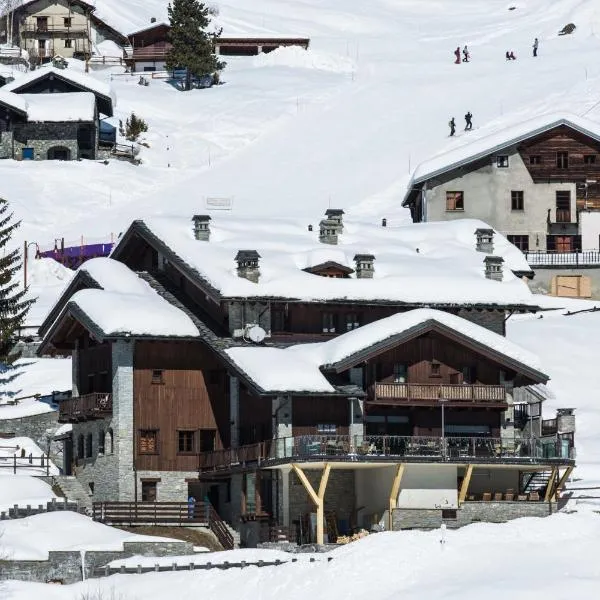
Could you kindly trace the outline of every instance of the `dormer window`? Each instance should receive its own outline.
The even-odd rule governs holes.
[[[509,159],[508,155],[498,155],[496,158],[496,164],[498,168],[508,168],[509,164]]]
[[[329,261],[304,269],[305,272],[324,277],[333,278],[348,278],[355,270],[334,261]]]

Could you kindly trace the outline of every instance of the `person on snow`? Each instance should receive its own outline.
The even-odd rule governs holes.
[[[450,135],[451,137],[454,136],[456,128],[455,124],[455,120],[454,117],[452,117],[448,124],[449,124],[450,130]]]
[[[455,58],[455,64],[459,64],[461,63],[460,54],[461,52],[459,47],[458,46],[454,52]]]
[[[469,131],[472,130],[472,113],[469,111],[464,117],[466,122],[465,131]]]
[[[463,62],[469,62],[470,55],[468,49],[467,45],[466,44],[462,51],[463,53]]]
[[[506,60],[516,60],[516,58],[513,51],[507,51],[506,54]]]
[[[533,47],[533,57],[537,57],[538,48],[539,42],[537,36],[534,40]]]

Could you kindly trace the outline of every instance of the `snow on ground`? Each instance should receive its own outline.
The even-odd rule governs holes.
[[[275,567],[183,572],[137,575],[119,575],[70,586],[57,586],[16,582],[6,582],[4,590],[7,600],[32,600],[41,596],[48,600],[71,600],[86,590],[103,592],[109,598],[111,589],[125,600],[142,597],[148,600],[160,600],[180,592],[225,600],[277,600],[283,595],[289,600],[304,600],[308,598],[328,598],[332,600],[371,598],[378,600],[407,599],[458,600],[483,598],[487,600],[526,599],[548,597],[559,600],[596,598],[600,567],[596,558],[600,536],[600,516],[590,513],[568,515],[560,514],[544,519],[522,519],[503,525],[478,524],[447,533],[442,545],[440,531],[425,532],[379,533],[333,551],[330,562],[302,562]]]
[[[123,542],[145,542],[173,541],[168,538],[149,536],[141,536],[103,525],[81,514],[69,511],[49,512],[21,519],[6,521],[1,524],[2,538],[1,545],[9,552],[11,560],[47,560],[49,550],[108,550],[117,551],[123,549]]]
[[[4,476],[0,480],[0,511],[7,511],[16,504],[22,507],[29,505],[36,508],[41,504],[45,506],[46,503],[57,497],[48,484],[37,478],[25,475],[12,475],[12,470],[9,478],[3,473],[4,469],[0,469],[0,476]],[[0,532],[3,530],[0,525]],[[0,443],[5,443],[1,439]]]
[[[11,419],[34,415],[54,410],[50,404],[38,400],[32,397],[37,394],[45,397],[55,391],[67,391],[71,389],[72,383],[72,366],[70,358],[21,358],[16,361],[10,371],[4,373],[2,377],[8,380],[0,389],[0,419]],[[16,404],[8,404],[18,398],[24,398]]]
[[[12,438],[0,438],[0,486],[8,486],[12,485],[14,475],[18,475],[34,477],[34,476],[59,475],[59,470],[51,460],[47,470],[47,460],[44,460],[44,466],[42,466],[40,458],[47,455],[32,439],[25,437],[16,437]],[[15,503],[18,499],[18,492],[16,489],[14,493]],[[16,456],[16,474],[14,470],[15,458]],[[28,462],[32,456],[32,463]]]

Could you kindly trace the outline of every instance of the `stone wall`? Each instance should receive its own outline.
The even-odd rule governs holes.
[[[460,309],[458,312],[458,316],[476,324],[486,328],[500,335],[505,336],[505,315],[503,311],[485,311]]]
[[[0,407],[0,434],[10,435],[14,434],[17,437],[28,437],[35,441],[35,442],[45,454],[48,446],[48,440],[52,438],[59,426],[58,421],[58,415],[57,411],[53,411],[30,416],[12,419],[2,419],[2,412]],[[51,442],[50,451],[52,457],[55,457],[62,449],[62,444],[55,442]]]
[[[534,267],[534,278],[526,281],[532,292],[536,293],[549,294],[552,288],[552,279],[557,276],[569,276],[578,275],[590,278],[591,295],[591,299],[600,299],[600,267],[558,268],[544,268]]]
[[[242,331],[247,324],[257,324],[263,328],[266,332],[270,332],[271,326],[270,307],[268,303],[235,301],[229,303],[229,309],[228,313],[230,334],[234,337],[240,337]]]
[[[198,480],[198,472],[172,471],[137,471],[138,483],[138,499],[141,500],[141,482],[143,479],[156,480],[157,484],[157,502],[186,502],[189,496],[188,489],[188,480]],[[200,501],[204,498],[196,498]]]
[[[439,528],[443,523],[449,528],[458,528],[476,522],[502,523],[522,517],[545,517],[556,511],[555,503],[539,502],[510,502],[506,501],[498,502],[490,501],[486,502],[464,502],[456,512],[456,518],[448,519],[442,518],[442,509],[394,509],[393,514],[393,530],[410,529],[432,529]]]
[[[46,582],[53,579],[61,581],[66,584],[71,584],[82,580],[82,557],[80,551],[49,551],[47,561],[20,560],[16,561],[6,560],[0,562],[0,581],[10,579],[27,581]],[[123,551],[86,551],[84,557],[86,579],[94,576],[97,569],[112,561],[137,555],[148,556],[177,556],[193,554],[193,544],[189,542],[174,541],[172,542],[123,542]]]

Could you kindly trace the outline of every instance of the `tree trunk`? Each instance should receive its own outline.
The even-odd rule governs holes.
[[[189,69],[190,68],[186,69],[185,89],[187,91],[191,90],[191,73]]]

